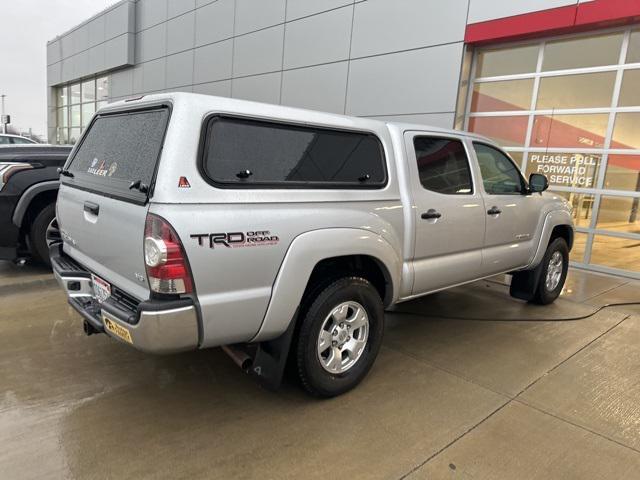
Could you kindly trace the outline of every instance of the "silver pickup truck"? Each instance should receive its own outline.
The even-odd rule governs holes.
[[[463,132],[344,116],[211,96],[177,93],[147,96],[112,104],[98,111],[62,169],[56,217],[48,232],[54,273],[72,305],[83,318],[86,334],[101,332],[146,352],[165,353],[222,346],[238,364],[270,386],[279,385],[286,363],[293,365],[305,389],[318,396],[336,396],[356,386],[370,370],[382,342],[385,308],[427,294],[501,273],[512,274],[511,296],[545,305],[555,300],[563,287],[574,234],[569,205],[559,196],[546,193],[546,177],[533,174],[527,182],[509,156],[488,139]]]

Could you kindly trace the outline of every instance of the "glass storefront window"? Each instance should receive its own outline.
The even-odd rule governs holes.
[[[612,190],[623,190],[640,192],[640,155],[623,155],[609,154],[604,183],[604,188]]]
[[[59,108],[57,111],[57,126],[62,127],[67,127],[68,125],[68,107],[63,107],[65,108]]]
[[[95,103],[87,103],[82,105],[82,126],[83,128],[88,126],[94,113],[95,113]]]
[[[550,186],[556,186],[580,188],[594,188],[597,184],[597,179],[602,156],[596,154],[562,153],[529,152],[526,171],[527,178],[532,173],[539,173],[547,176]]]
[[[66,87],[62,87],[58,89],[57,100],[57,105],[58,107],[62,107],[68,105],[68,88]]]
[[[507,81],[475,83],[470,107],[472,112],[502,111],[526,110],[530,110],[533,86],[533,79],[527,79],[523,80],[515,80]]]
[[[70,87],[70,103],[73,104],[77,104],[81,102],[81,89],[80,84],[72,84]]]
[[[89,102],[94,102],[96,98],[95,91],[95,80],[91,79],[82,83],[82,103]]]
[[[602,196],[598,214],[596,227],[597,229],[640,234],[640,212],[638,211],[640,196],[635,198],[631,197]]]
[[[69,131],[69,143],[74,144],[76,143],[80,136],[81,130],[80,128],[70,128]]]
[[[74,127],[80,127],[81,125],[81,109],[80,105],[74,105],[70,107],[70,114],[71,126]]]
[[[593,241],[591,257],[590,263],[607,267],[636,272],[640,272],[640,246],[638,240],[602,235],[595,235]]]
[[[547,77],[541,78],[536,107],[539,110],[587,108],[610,107],[614,88],[616,72],[603,72],[595,73]]]
[[[528,121],[528,116],[524,116],[486,117],[470,117],[468,130],[494,139],[497,142],[504,146],[524,146]]]
[[[619,106],[640,106],[640,69],[636,70],[627,70],[624,72],[618,105]]]
[[[588,234],[579,232],[575,232],[574,237],[573,247],[570,254],[571,261],[579,262],[580,263],[584,263],[584,256],[588,239]]]
[[[531,148],[603,148],[605,140],[609,116],[608,114],[569,114],[550,116],[535,116],[531,138]]]
[[[493,138],[515,157],[527,177],[532,173],[546,174],[553,194],[565,197],[571,205],[574,222],[580,232],[576,234],[570,260],[600,271],[622,272],[640,279],[640,30],[635,26],[562,38],[544,39],[525,45],[481,47],[475,51],[475,78],[469,78],[472,91],[468,98],[466,124],[468,129]],[[620,63],[625,35],[629,40],[625,64]],[[542,63],[536,71],[536,52],[541,54]],[[497,82],[487,81],[486,77],[500,77]]]
[[[476,77],[487,77],[536,72],[536,69],[539,47],[536,43],[535,45],[531,45],[509,48],[493,49],[481,51],[478,55],[476,61]]]
[[[545,47],[542,71],[548,71],[618,64],[623,35],[622,31],[617,33],[558,40],[548,42]]]
[[[631,31],[629,44],[627,54],[626,63],[640,63],[640,30]]]
[[[630,112],[628,113],[619,113],[616,115],[612,139],[611,144],[611,148],[628,149],[640,149],[640,112]]]
[[[67,144],[68,142],[68,129],[66,128],[58,128],[57,131],[57,143],[60,144]]]
[[[570,192],[557,192],[559,191],[553,193],[563,197],[572,205],[572,216],[576,227],[586,228],[590,227],[594,204],[595,202],[595,196],[591,194],[587,194]]]
[[[100,101],[104,100],[108,100],[109,94],[109,77],[101,77],[96,80],[97,92],[97,100]]]

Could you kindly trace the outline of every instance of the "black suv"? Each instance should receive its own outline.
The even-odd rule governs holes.
[[[71,150],[71,146],[34,145],[0,146],[0,260],[22,260],[30,257],[50,266],[46,237],[46,229],[55,216],[55,205],[59,184],[58,168],[63,166]]]

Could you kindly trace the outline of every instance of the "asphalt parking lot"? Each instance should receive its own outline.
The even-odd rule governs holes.
[[[403,304],[387,314],[387,330],[381,354],[369,377],[355,390],[337,399],[320,401],[310,398],[291,382],[275,393],[264,391],[218,349],[163,357],[145,355],[101,335],[85,337],[81,323],[47,273],[34,267],[20,270],[10,264],[0,264],[0,477],[5,478],[352,478],[537,479],[639,478],[640,463],[640,306],[608,308],[588,316],[606,302],[640,301],[640,283],[572,270],[562,298],[549,307],[531,306],[509,298],[506,287],[498,281],[484,281]]]

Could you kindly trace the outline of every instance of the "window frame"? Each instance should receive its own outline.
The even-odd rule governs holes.
[[[520,169],[508,153],[495,145],[481,140],[472,140],[472,143],[474,154],[479,172],[480,178],[482,184],[483,192],[487,195],[515,195],[522,196],[530,193],[528,183]],[[484,146],[503,154],[515,169],[521,182],[521,191],[519,192],[507,193],[509,192],[501,193],[493,193],[487,191],[484,183],[484,179],[475,147],[476,144]]]
[[[417,177],[417,181],[421,188],[427,192],[440,195],[456,197],[465,196],[472,196],[476,194],[476,188],[472,163],[465,139],[462,137],[457,137],[442,135],[431,135],[425,132],[426,133],[418,133],[414,134],[411,140],[411,144],[413,148],[414,159],[416,167]],[[467,193],[453,193],[453,194],[438,192],[425,187],[420,178],[420,170],[418,164],[418,160],[417,151],[415,147],[415,141],[419,138],[424,138],[454,141],[459,142],[462,146],[466,157],[471,187],[471,191]]]
[[[386,151],[380,138],[375,132],[364,129],[352,129],[336,127],[330,127],[308,123],[302,123],[291,120],[274,119],[245,115],[233,115],[221,113],[212,113],[205,116],[201,129],[197,161],[197,167],[201,177],[211,186],[222,189],[247,189],[264,190],[268,189],[283,190],[290,190],[294,189],[307,190],[380,190],[388,187],[389,177]],[[368,184],[348,182],[302,182],[296,181],[289,182],[285,181],[255,182],[227,182],[215,179],[207,173],[206,164],[210,146],[210,130],[217,120],[232,120],[244,122],[253,122],[268,125],[275,125],[281,127],[293,127],[297,129],[305,129],[333,132],[358,134],[369,136],[375,139],[380,153],[383,171],[383,178],[382,182]]]

